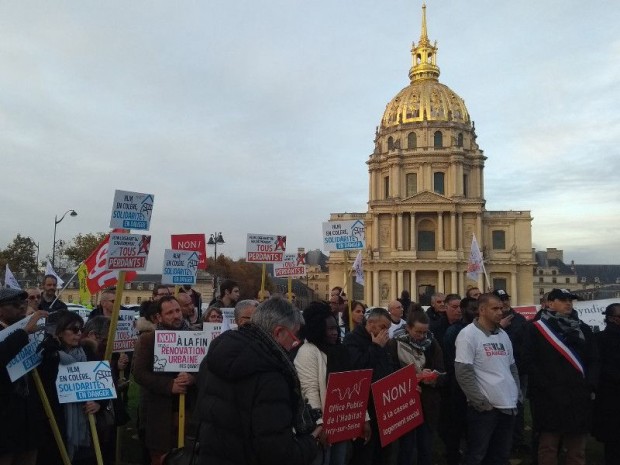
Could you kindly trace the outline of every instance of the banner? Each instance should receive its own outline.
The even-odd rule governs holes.
[[[118,280],[119,270],[109,270],[107,266],[109,243],[110,235],[107,235],[98,246],[83,263],[88,273],[86,280],[86,285],[90,294],[93,295],[103,289],[114,287]],[[125,275],[125,282],[131,282],[136,278],[137,274],[135,271],[128,271]],[[82,295],[82,289],[79,294]]]
[[[363,221],[359,220],[352,220],[348,221],[331,221],[322,223],[323,239],[323,249],[326,251],[338,251],[363,249],[365,246],[365,227]]]
[[[483,257],[478,245],[475,235],[476,234],[472,234],[472,241],[469,258],[467,270],[467,278],[471,280],[476,281],[478,277],[484,270]]]
[[[199,260],[198,269],[205,270],[207,267],[206,256],[206,245],[205,234],[184,234],[182,235],[171,235],[171,248],[177,250],[187,250],[199,252]]]
[[[145,270],[150,247],[151,235],[110,233],[107,263],[108,270]]]
[[[63,287],[64,283],[64,282],[57,274],[53,268],[51,263],[48,261],[46,265],[45,275],[53,276],[56,278],[57,282],[57,288],[59,289]]]
[[[206,335],[209,344],[224,331],[222,323],[213,323],[203,322],[203,331]]]
[[[301,278],[306,276],[305,258],[304,254],[290,253],[285,253],[282,261],[273,265],[274,272],[274,276],[280,278]]]
[[[14,382],[36,367],[41,363],[42,359],[40,352],[37,352],[37,348],[44,338],[45,332],[42,330],[29,335],[29,342],[6,366],[7,371],[12,382]],[[0,342],[4,340],[12,333],[19,329],[23,329],[32,316],[27,317],[0,331]],[[45,320],[41,319],[39,323],[44,324]]]
[[[235,322],[234,313],[234,307],[226,308],[228,307],[224,307],[219,309],[222,311],[223,317],[222,330],[225,331],[236,328],[237,326]]]
[[[416,371],[413,363],[372,384],[372,390],[375,409],[377,416],[381,446],[384,447],[423,423],[422,407],[417,387]]]
[[[138,335],[135,317],[136,313],[132,310],[120,310],[114,339],[113,352],[128,352],[133,351]]]
[[[78,362],[67,365],[59,364],[56,385],[59,403],[69,403],[113,399],[117,398],[115,386],[113,382],[111,369],[108,361],[92,361],[90,362]]]
[[[127,191],[116,190],[115,192],[110,223],[110,228],[117,228],[141,230],[149,230],[154,198],[153,194],[146,194]]]
[[[255,234],[247,233],[246,253],[246,261],[250,263],[278,263],[282,261],[286,248],[286,236],[272,235]]]
[[[196,284],[196,277],[199,261],[199,253],[195,251],[187,251],[166,249],[164,252],[164,257],[161,283],[173,285]]]
[[[157,330],[155,334],[154,364],[153,369],[154,372],[198,372],[201,363],[207,352],[209,341],[208,335],[203,331],[183,331]]]
[[[362,258],[362,251],[360,250],[357,255],[352,268],[355,272],[355,282],[361,285],[364,285],[364,278]]]
[[[5,270],[5,274],[4,287],[6,288],[10,288],[14,289],[21,290],[21,288],[17,280],[11,271],[7,262]]]
[[[355,438],[362,437],[372,377],[372,369],[330,373],[328,378],[323,416],[323,426],[330,444]]]
[[[579,301],[573,301],[573,307],[577,313],[580,320],[592,327],[593,331],[602,331],[606,326],[603,313],[608,305],[620,302],[620,299],[599,299],[601,300]],[[522,306],[514,307],[514,310],[523,315],[528,319],[532,319],[540,308],[540,305],[532,306]]]

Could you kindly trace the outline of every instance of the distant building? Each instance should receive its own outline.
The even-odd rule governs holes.
[[[563,251],[555,248],[547,248],[546,251],[537,251],[533,250],[536,266],[534,267],[533,284],[534,295],[539,297],[555,288],[566,288],[572,290],[576,290],[578,281],[577,275],[574,268],[563,263]]]
[[[330,220],[362,219],[365,224],[366,249],[362,252],[365,277],[364,300],[370,306],[384,306],[404,290],[409,290],[412,300],[428,306],[432,292],[457,293],[463,295],[469,287],[476,286],[482,289],[490,286],[507,290],[514,304],[533,304],[531,277],[534,263],[531,252],[531,216],[529,211],[486,211],[484,192],[484,163],[486,159],[477,143],[475,127],[462,98],[438,80],[440,72],[437,63],[437,47],[427,36],[425,6],[423,6],[421,35],[418,44],[412,47],[412,66],[409,71],[410,84],[400,91],[387,105],[374,139],[375,148],[367,161],[370,181],[367,213],[331,213]],[[466,274],[472,239],[474,233],[484,253],[490,283],[483,282],[482,276],[476,281],[467,281]],[[350,267],[356,253],[331,252],[329,262],[330,286],[341,285],[345,264]]]

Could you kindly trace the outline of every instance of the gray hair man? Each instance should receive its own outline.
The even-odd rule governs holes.
[[[238,327],[242,326],[249,323],[259,303],[257,300],[247,299],[239,302],[235,305],[234,314],[234,320]]]
[[[200,369],[199,408],[197,412],[201,426],[201,463],[212,463],[272,465],[310,465],[317,454],[317,440],[322,428],[301,419],[305,406],[295,369],[287,353],[299,344],[297,333],[303,321],[301,313],[282,297],[277,296],[262,302],[256,309],[249,323],[240,326],[238,331],[226,331],[212,342]]]

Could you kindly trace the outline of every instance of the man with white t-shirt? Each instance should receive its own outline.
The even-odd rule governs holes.
[[[394,300],[389,303],[388,308],[388,312],[390,315],[391,325],[388,331],[390,339],[392,339],[401,335],[406,334],[406,322],[403,318],[403,306],[399,300]]]
[[[456,340],[455,374],[458,382],[466,396],[468,403],[467,421],[468,429],[466,465],[489,464],[506,464],[509,459],[514,425],[520,393],[518,371],[516,367],[512,345],[508,336],[500,327],[503,306],[500,300],[493,294],[484,294],[479,297],[479,317],[461,331]]]

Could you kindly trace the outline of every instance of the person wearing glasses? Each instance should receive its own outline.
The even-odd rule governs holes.
[[[36,288],[27,288],[26,291],[28,295],[27,300],[28,306],[26,314],[29,315],[33,313],[39,309],[41,298],[41,293],[40,289]]]
[[[81,345],[81,338],[84,326],[84,322],[78,314],[68,311],[57,311],[50,315],[48,322],[53,333],[47,335],[41,344],[43,361],[38,368],[49,401],[63,438],[70,459],[73,465],[93,463],[95,454],[89,428],[88,414],[96,414],[107,401],[96,402],[92,401],[76,403],[59,404],[56,389],[56,381],[59,365],[68,365],[73,363],[97,360],[97,356],[88,345]],[[54,465],[63,463],[51,429],[48,422],[44,422],[43,444],[39,450],[38,463],[42,465]]]
[[[115,299],[115,294],[116,294],[114,289],[108,289],[103,291],[102,292],[100,298],[99,305],[91,311],[88,317],[89,320],[97,316],[104,316],[108,318],[112,316]]]
[[[308,411],[295,368],[289,357],[289,352],[300,344],[297,334],[303,321],[302,314],[281,296],[274,296],[259,305],[252,316],[250,323],[240,326],[237,331],[226,331],[212,341],[207,354],[201,365],[197,414],[200,422],[200,465],[228,464],[283,465],[310,465],[318,452],[318,439],[322,429],[304,415]]]
[[[4,368],[29,342],[29,335],[38,330],[37,323],[39,319],[48,315],[45,311],[37,310],[23,328],[14,330],[7,328],[25,318],[27,307],[27,293],[17,289],[0,289],[0,329],[5,337],[0,335],[0,364],[3,368],[0,372],[0,425],[2,425],[2,434],[0,434],[0,463],[10,465],[35,465],[40,438],[40,428],[45,420],[31,376],[27,374],[13,382]]]

